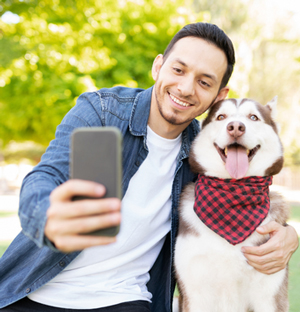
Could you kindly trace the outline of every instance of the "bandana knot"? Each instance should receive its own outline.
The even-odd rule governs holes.
[[[272,183],[272,177],[261,177],[257,176],[253,177],[247,177],[239,180],[233,179],[222,179],[206,176],[199,174],[198,178],[195,185],[195,199],[194,210],[197,215],[204,224],[216,233],[228,241],[230,244],[235,245],[242,242],[251,235],[267,216],[270,206],[269,191],[269,187]]]

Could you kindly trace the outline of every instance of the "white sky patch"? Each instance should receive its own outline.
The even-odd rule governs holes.
[[[1,17],[1,19],[4,23],[9,24],[16,24],[20,22],[20,18],[19,15],[13,13],[9,11],[5,12]]]

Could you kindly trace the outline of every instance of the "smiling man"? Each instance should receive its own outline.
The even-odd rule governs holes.
[[[196,37],[185,37],[176,43],[171,52],[164,56],[159,54],[153,63],[152,74],[155,81],[154,91],[152,97],[150,114],[148,124],[157,134],[167,138],[173,138],[179,135],[195,118],[203,113],[214,103],[225,98],[228,92],[229,88],[221,85],[222,79],[226,71],[228,62],[225,53],[219,48],[212,43]]]
[[[175,239],[178,225],[178,203],[182,188],[195,178],[188,164],[189,149],[193,140],[199,131],[199,123],[194,119],[216,102],[225,98],[229,90],[227,86],[235,62],[233,45],[227,35],[214,24],[197,23],[186,26],[175,35],[163,55],[157,55],[152,70],[155,86],[147,90],[118,87],[82,94],[75,105],[57,128],[56,137],[50,144],[41,161],[23,181],[21,193],[19,214],[23,230],[12,243],[0,260],[0,310],[8,312],[16,311],[31,312],[35,311],[50,312],[62,311],[127,312],[167,312],[172,310],[172,300],[175,284],[172,265]],[[78,127],[100,127],[111,126],[118,127],[123,135],[123,201],[113,198],[102,198],[105,192],[104,186],[87,181],[69,180],[69,145],[71,132]],[[282,269],[297,246],[298,238],[293,228],[271,224],[260,230],[271,234],[272,238],[264,245],[244,250],[250,265],[267,274]],[[114,238],[92,236],[82,234],[120,224],[120,233]],[[98,199],[72,201],[74,195],[91,196]]]

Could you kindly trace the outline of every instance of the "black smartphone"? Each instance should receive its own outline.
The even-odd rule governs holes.
[[[73,131],[71,138],[70,171],[70,179],[79,179],[97,182],[103,184],[106,188],[105,198],[115,197],[121,199],[122,193],[122,135],[119,129],[115,127],[89,127],[85,128],[78,128]],[[91,233],[87,233],[88,235],[111,236],[116,236],[119,231],[119,226],[116,226],[95,231]],[[78,200],[88,198],[81,196],[75,196],[72,200]]]

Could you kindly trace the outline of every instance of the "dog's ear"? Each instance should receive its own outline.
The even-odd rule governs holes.
[[[277,114],[277,102],[278,96],[276,96],[269,102],[268,102],[266,106],[270,109],[271,113],[271,118],[274,120],[276,120]]]
[[[268,102],[266,106],[270,109],[271,113],[271,117],[275,124],[277,129],[277,132],[280,133],[281,128],[280,124],[276,122],[277,112],[277,102],[278,96],[276,96],[269,102]]]

